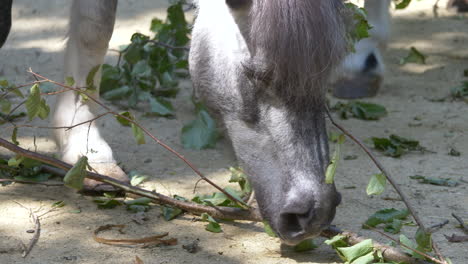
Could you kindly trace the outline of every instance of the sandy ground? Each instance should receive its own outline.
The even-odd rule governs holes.
[[[434,19],[431,11],[433,0],[425,0],[414,4],[410,9],[394,13],[394,35],[385,55],[388,67],[384,86],[377,98],[369,100],[386,106],[390,115],[377,122],[368,122],[354,119],[339,121],[362,139],[374,136],[386,136],[392,133],[420,140],[422,145],[436,153],[409,154],[399,160],[379,155],[380,159],[397,179],[402,189],[408,194],[424,222],[429,226],[449,219],[450,223],[433,235],[444,253],[456,264],[468,263],[467,244],[449,244],[442,234],[461,233],[450,214],[454,213],[468,219],[468,194],[466,182],[452,188],[419,184],[407,176],[418,174],[433,177],[448,177],[458,180],[468,175],[468,109],[466,103],[457,101],[434,102],[430,100],[448,95],[450,87],[458,85],[463,78],[463,69],[468,69],[468,19],[456,17],[443,13],[440,18]],[[224,223],[224,233],[214,234],[204,230],[204,223],[194,221],[192,216],[186,215],[168,223],[160,215],[160,211],[156,206],[148,212],[149,220],[142,225],[135,224],[131,219],[131,213],[122,208],[107,210],[98,210],[90,197],[84,197],[65,188],[14,184],[0,188],[0,263],[131,263],[137,255],[146,263],[340,263],[339,257],[325,244],[314,251],[306,253],[281,252],[279,240],[266,236],[261,225],[248,222]],[[55,0],[17,0],[14,4],[14,25],[10,36],[0,53],[0,75],[18,84],[33,80],[26,72],[29,67],[53,79],[61,80],[62,52],[66,30],[69,1]],[[103,122],[103,131],[114,150],[117,158],[126,170],[136,170],[152,177],[143,187],[169,194],[179,194],[190,198],[197,176],[181,162],[151,142],[139,147],[135,145],[129,129],[121,127],[110,119]],[[338,170],[337,185],[344,198],[334,222],[339,226],[381,240],[378,234],[362,230],[361,225],[370,214],[382,208],[403,208],[403,203],[385,198],[397,198],[396,194],[390,190],[378,197],[368,198],[365,193],[365,186],[370,175],[378,172],[361,150],[347,141],[343,155],[358,155],[357,160],[344,160]],[[183,150],[179,141],[181,127],[193,117],[190,101],[190,82],[184,81],[182,92],[176,101],[177,119],[147,118],[141,113],[138,117],[146,127],[191,160],[214,181],[224,185],[229,177],[227,168],[236,164],[231,148],[226,140],[219,142],[215,149],[200,151]],[[147,33],[152,16],[164,16],[165,1],[145,1],[127,0],[120,3],[115,31],[110,46],[114,48],[127,43],[133,31]],[[127,235],[137,237],[155,233],[168,232],[180,241],[177,246],[144,249],[134,248],[118,248],[96,243],[92,238],[92,230],[104,224],[128,224]],[[34,209],[47,208],[53,203],[61,200],[68,205],[42,218],[41,238],[28,257],[21,258],[19,241],[26,243],[33,236],[25,231],[34,228],[26,211],[13,201]],[[32,148],[33,135],[40,152],[53,154],[57,149],[48,131],[22,129],[18,135],[22,146]],[[426,65],[399,65],[399,59],[405,56],[410,46],[414,46],[428,56]],[[181,245],[200,239],[200,251],[194,254],[188,253]],[[459,158],[447,155],[451,147],[456,147],[462,154]],[[212,188],[201,182],[198,192],[203,193],[213,192]],[[412,238],[416,228],[406,226],[402,232]],[[12,131],[6,127],[1,127],[0,135],[8,138]],[[110,62],[115,61],[115,54],[110,53],[106,59]],[[10,154],[0,148],[0,154]],[[116,232],[105,235],[119,236]],[[72,212],[81,209],[79,215]]]

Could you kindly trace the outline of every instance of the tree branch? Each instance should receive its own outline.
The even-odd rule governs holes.
[[[342,126],[337,123],[333,118],[328,108],[327,107],[326,112],[332,124],[344,133],[348,137],[357,144],[360,148],[364,150],[369,157],[384,175],[390,183],[401,198],[403,202],[419,227],[425,232],[428,232],[419,216],[407,197],[390,174],[377,159],[370,149],[366,146],[357,138]],[[438,247],[434,241],[432,244],[432,246],[441,263],[446,263],[445,259],[442,255]]]

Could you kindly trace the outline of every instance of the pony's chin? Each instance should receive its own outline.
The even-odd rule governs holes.
[[[321,232],[315,233],[317,234],[312,234],[308,233],[306,234],[302,232],[287,238],[283,238],[280,236],[281,243],[284,245],[291,246],[295,246],[305,240],[314,238],[319,236]]]

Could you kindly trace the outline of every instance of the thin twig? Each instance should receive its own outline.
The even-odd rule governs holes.
[[[433,233],[435,229],[439,229],[443,227],[449,223],[449,220],[446,220],[441,223],[435,224],[429,227],[428,230],[431,233]]]
[[[342,126],[337,123],[333,118],[328,108],[327,107],[326,111],[331,123],[340,130],[348,137],[356,143],[360,148],[364,150],[369,157],[384,175],[390,183],[401,198],[403,202],[406,206],[408,210],[413,217],[415,221],[424,232],[428,232],[424,225],[422,221],[419,217],[416,211],[410,202],[406,195],[397,184],[393,177],[390,174],[377,159],[368,147],[366,146],[357,138]],[[444,258],[435,242],[433,242],[432,245],[434,251],[442,263],[446,263]]]
[[[93,118],[89,120],[84,121],[70,126],[39,126],[24,124],[18,125],[12,122],[13,126],[13,128],[26,128],[45,129],[62,129],[69,130],[82,125],[89,123],[91,124],[94,121],[106,115],[111,114],[111,112],[106,112],[101,114],[100,114]],[[11,129],[11,127],[8,128]]]
[[[65,185],[61,182],[52,183],[50,182],[42,182],[28,181],[22,180],[10,179],[6,179],[2,178],[1,180],[0,178],[0,183],[9,182],[19,183],[26,184],[42,185],[47,186],[63,186]]]
[[[26,207],[20,203],[16,201],[13,201],[22,207],[23,208],[29,211],[30,216],[35,226],[34,230],[34,234],[32,238],[30,240],[27,247],[25,249],[22,254],[22,257],[25,258],[31,251],[34,246],[37,242],[40,236],[41,225],[40,222],[39,217],[33,213],[31,209]]]
[[[176,156],[180,159],[194,171],[197,175],[224,194],[230,199],[236,203],[243,208],[248,208],[248,205],[237,199],[223,189],[212,181],[204,176],[204,174],[192,163],[182,155],[156,137],[144,127],[137,122],[112,110],[112,109],[104,104],[93,96],[86,92],[54,81],[47,78],[30,70],[28,72],[32,74],[33,76],[38,77],[49,82],[65,88],[69,88],[69,89],[85,95],[91,100],[96,103],[100,106],[108,111],[108,112],[128,121],[129,122],[134,124],[140,128],[147,135],[152,139],[158,144]]]
[[[463,231],[468,234],[468,228],[465,224],[462,218],[458,216],[453,213],[451,214],[457,221],[457,223],[458,221]]]

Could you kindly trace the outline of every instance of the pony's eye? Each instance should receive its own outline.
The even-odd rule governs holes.
[[[237,9],[247,7],[250,3],[251,5],[252,0],[226,0],[226,4],[231,8],[233,9]]]

